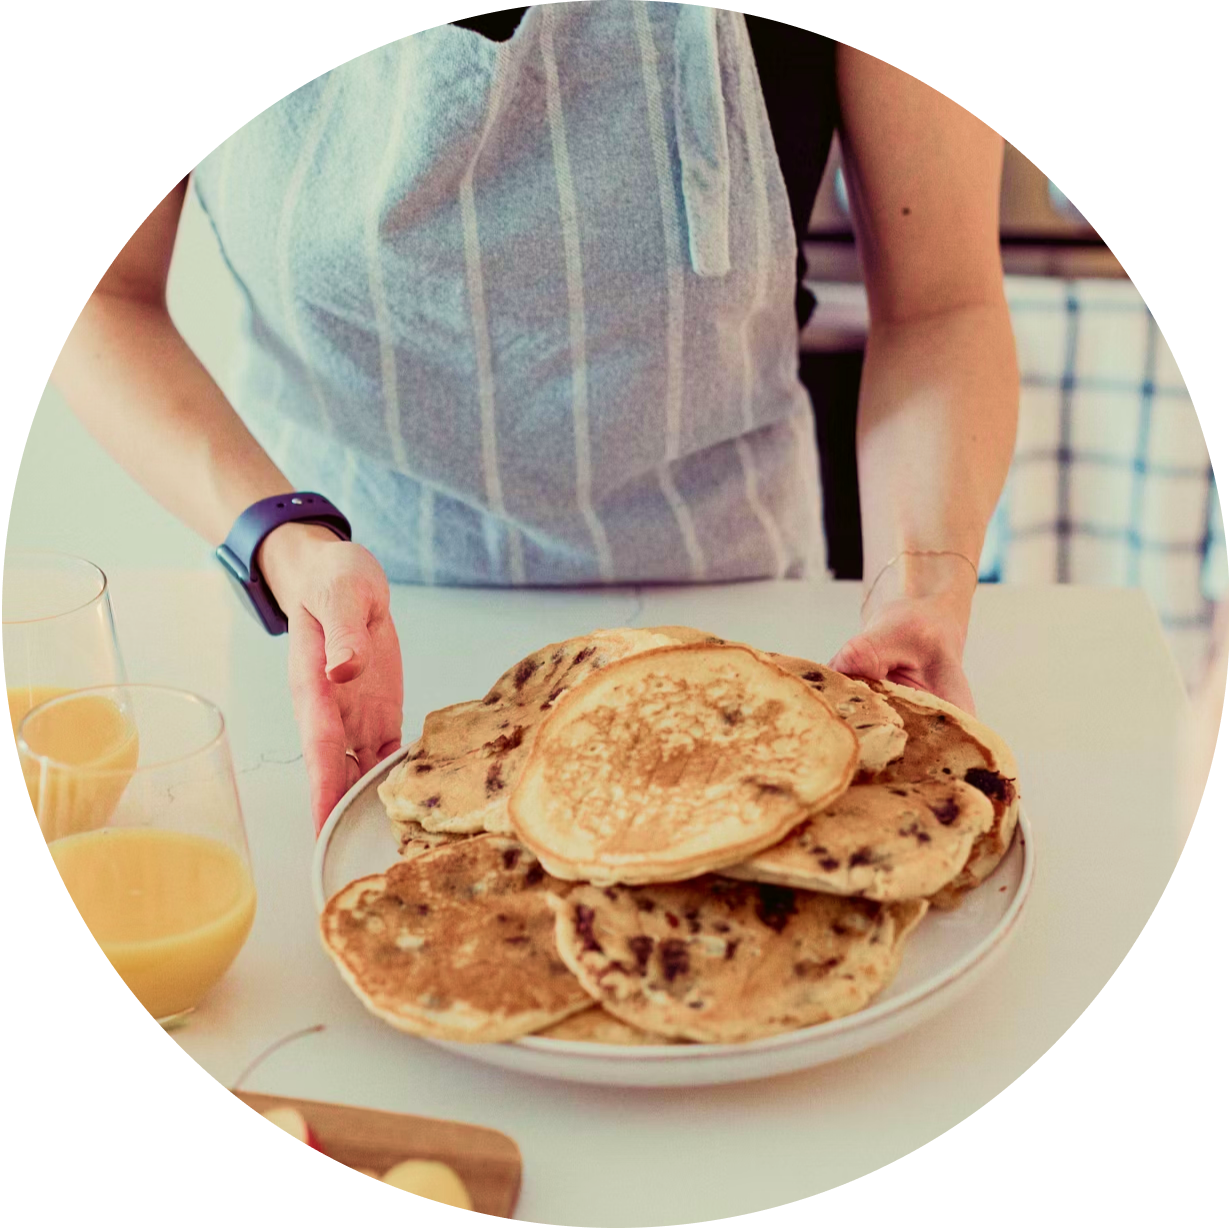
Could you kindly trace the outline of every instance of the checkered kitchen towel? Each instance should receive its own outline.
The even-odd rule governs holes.
[[[1004,495],[991,525],[981,562],[983,580],[1143,586],[1155,605],[1178,664],[1189,686],[1200,681],[1210,647],[1213,607],[1229,591],[1224,532],[1208,451],[1194,408],[1168,346],[1135,288],[1127,281],[1093,280],[1073,281],[1014,277],[1006,279],[1021,371],[1020,425],[1015,457]]]

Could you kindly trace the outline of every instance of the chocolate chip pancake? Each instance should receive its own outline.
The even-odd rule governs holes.
[[[685,883],[600,889],[586,884],[550,901],[557,918],[556,939],[563,960],[607,1011],[635,1026],[677,1038],[710,1043],[744,1042],[845,1016],[864,1007],[896,975],[905,939],[926,912],[926,901],[883,904],[708,876]]]
[[[883,902],[928,897],[942,889],[963,870],[976,839],[994,823],[994,810],[989,798],[972,786],[956,779],[903,784],[854,784],[832,805],[794,829],[784,841],[723,872],[731,877]]]
[[[881,771],[905,752],[906,736],[903,719],[884,698],[876,694],[865,681],[847,676],[826,666],[805,659],[767,652],[767,657],[780,667],[800,678],[825,698],[854,731],[859,743],[859,771],[873,775]]]
[[[965,866],[953,881],[933,896],[931,902],[938,908],[956,907],[963,893],[983,882],[996,868],[1010,846],[1017,822],[1019,802],[1016,762],[1010,750],[995,732],[954,705],[930,694],[885,681],[870,684],[902,716],[907,734],[906,752],[875,779],[881,783],[907,783],[925,780],[963,780],[988,796],[995,811],[991,827],[976,839]]]
[[[473,1042],[501,1041],[532,1033],[590,1006],[592,1001],[557,955],[548,893],[566,892],[568,885],[551,878],[529,851],[505,837],[485,835],[445,846],[351,883],[327,902],[320,921],[323,944],[344,978],[370,1011],[400,1030],[437,1039]]]
[[[517,835],[558,877],[599,883],[676,881],[735,863],[777,842],[807,814],[827,805],[847,789],[857,762],[857,738],[827,703],[804,683],[742,646],[695,644],[653,650],[613,663],[564,696],[539,729],[508,808]]]
[[[455,704],[427,715],[421,736],[408,755],[379,786],[378,792],[391,820],[412,819],[428,831],[463,834],[490,831],[508,835],[507,800],[521,770],[535,729],[567,690],[604,666],[633,654],[673,643],[669,638],[643,631],[619,629],[602,631],[550,645],[526,657],[503,674],[483,699]]]

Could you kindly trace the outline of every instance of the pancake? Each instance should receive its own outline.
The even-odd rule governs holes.
[[[1019,800],[1015,757],[998,734],[958,707],[928,693],[885,681],[870,684],[902,716],[908,738],[904,755],[876,777],[877,782],[891,784],[944,779],[965,780],[988,797],[995,811],[991,827],[976,839],[965,866],[952,882],[931,898],[937,908],[957,907],[963,894],[985,880],[995,870],[1010,846],[1017,823]]]
[[[485,835],[439,848],[348,885],[328,901],[320,919],[323,944],[346,981],[370,1011],[399,1030],[436,1039],[471,1042],[503,1041],[535,1032],[590,1006],[591,999],[559,958],[554,941],[554,921],[547,894],[567,891],[567,884],[552,880],[528,851],[505,837]]]
[[[902,717],[863,680],[847,676],[826,666],[805,659],[767,652],[767,657],[780,667],[800,678],[821,694],[850,726],[859,742],[859,771],[872,775],[881,771],[905,752],[906,734]]]
[[[896,974],[905,940],[927,911],[925,900],[884,904],[707,876],[687,883],[601,888],[585,885],[550,901],[556,915],[556,939],[561,958],[608,1012],[636,1027],[677,1038],[710,1043],[744,1042],[845,1016],[864,1007]]]
[[[601,1006],[594,1005],[587,1009],[545,1029],[537,1034],[543,1038],[576,1042],[626,1046],[676,1044],[681,1042],[674,1039],[653,1034],[623,1021],[604,1010]]]
[[[534,731],[565,692],[602,667],[633,654],[673,643],[669,638],[636,629],[603,630],[550,645],[526,657],[504,673],[483,699],[455,704],[428,714],[419,740],[379,786],[378,792],[391,821],[412,819],[428,831],[470,834],[485,831],[510,834],[506,802],[524,763]]]
[[[742,646],[695,644],[652,650],[610,665],[561,698],[539,730],[508,808],[517,835],[557,877],[603,884],[675,881],[735,863],[779,841],[809,813],[828,805],[847,789],[858,761],[856,737],[828,704],[805,684]]]
[[[933,780],[907,784],[855,784],[829,808],[803,822],[780,843],[723,872],[730,877],[846,896],[857,896],[882,902],[929,897],[943,888],[963,870],[976,839],[992,826],[995,811],[989,799],[973,786],[957,780]]]

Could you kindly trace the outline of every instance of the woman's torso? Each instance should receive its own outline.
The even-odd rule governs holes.
[[[811,411],[797,376],[794,231],[742,17],[684,6],[603,0],[530,9],[510,40],[499,44],[471,30],[443,26],[377,50],[310,83],[258,117],[197,168],[196,187],[248,304],[246,360],[229,391],[239,411],[291,480],[338,501],[394,579],[444,583],[553,584],[737,578],[812,573],[821,566],[820,505]]]

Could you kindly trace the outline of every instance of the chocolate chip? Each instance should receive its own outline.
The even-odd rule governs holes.
[[[492,690],[482,701],[485,706],[491,706],[499,702],[502,697],[498,692]]]
[[[416,774],[423,774],[431,772],[433,769],[433,765],[426,763],[417,763],[414,770]]]
[[[867,845],[855,851],[850,857],[849,862],[850,868],[874,864],[876,860],[872,849]]]
[[[424,808],[431,809],[437,808],[441,802],[441,795],[437,794],[425,799],[423,803]]]
[[[563,694],[566,689],[563,685],[559,685],[552,690],[545,701],[540,706],[540,710],[547,710]]]
[[[531,939],[526,935],[509,936],[503,940],[506,945],[522,945],[528,943]]]
[[[901,788],[895,788],[893,787],[888,790],[891,794],[902,797],[908,797],[909,793],[907,789]]]
[[[832,872],[836,870],[840,867],[840,861],[836,858],[830,856],[826,856],[820,859],[819,864],[822,869],[828,872]]]
[[[804,980],[818,980],[825,976],[842,962],[841,957],[834,957],[822,961],[806,960],[800,961],[794,964],[793,969],[795,975]]]
[[[573,659],[573,665],[581,664],[588,659],[594,654],[595,650],[594,646],[589,646],[580,650]]]
[[[954,798],[949,797],[941,802],[928,804],[930,809],[941,825],[950,826],[959,818],[959,807]]]
[[[639,896],[635,900],[636,908],[643,913],[652,913],[655,909],[655,902],[650,898]]]
[[[674,914],[668,911],[665,915],[665,919],[671,928],[678,928],[680,924],[679,918]]]
[[[693,934],[698,934],[701,930],[702,926],[699,918],[699,912],[696,908],[685,913],[685,918],[688,923],[689,931]]]
[[[724,958],[727,961],[732,959],[741,941],[737,939],[727,939],[726,944]]]
[[[545,876],[545,871],[541,864],[535,861],[529,868],[526,873],[524,880],[526,886],[533,886],[542,881]]]
[[[762,884],[757,887],[758,901],[756,905],[756,915],[764,925],[778,933],[782,933],[788,924],[790,917],[797,912],[796,901],[796,893],[791,889],[772,885]]]
[[[492,763],[487,773],[485,783],[486,795],[489,797],[500,791],[503,787],[500,763],[497,761]]]
[[[419,903],[415,905],[415,910],[419,916],[427,916],[430,912],[430,906],[424,903]]]
[[[668,982],[673,982],[678,976],[686,974],[689,970],[689,961],[686,941],[679,939],[666,939],[661,943],[660,950],[662,972]]]
[[[618,897],[618,894],[613,887],[607,887],[602,891],[608,900],[617,901]]]
[[[641,972],[645,971],[656,943],[652,937],[645,935],[638,935],[629,939],[628,945],[637,962],[638,967]]]
[[[501,757],[518,748],[523,742],[525,730],[523,726],[518,725],[508,734],[502,734],[495,739],[485,744],[484,748],[490,751],[493,755]]]
[[[577,933],[582,943],[582,951],[596,951],[600,953],[603,949],[596,939],[593,930],[595,915],[594,910],[582,904],[576,904],[574,911],[574,921]]]
[[[820,684],[816,689],[822,689],[822,685],[824,681],[823,675],[815,670],[802,674],[802,677],[805,681]]]
[[[505,869],[511,870],[518,864],[521,854],[521,849],[513,847],[503,850],[502,857],[503,864]]]
[[[518,665],[513,678],[514,687],[519,691],[526,683],[539,667],[539,662],[532,657],[524,660]]]
[[[1004,804],[1010,802],[1012,795],[1011,782],[1000,774],[983,768],[971,768],[965,774],[964,780],[994,801]]]
[[[725,724],[731,727],[735,726],[741,722],[742,718],[742,712],[736,709],[722,711],[722,717]]]

